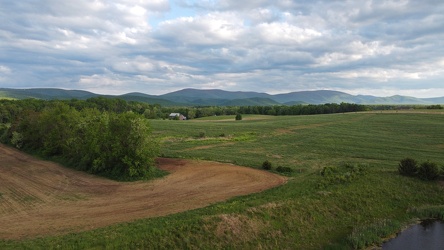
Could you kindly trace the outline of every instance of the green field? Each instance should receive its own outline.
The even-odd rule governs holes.
[[[428,113],[407,112],[403,113],[357,113],[304,116],[243,116],[243,121],[235,121],[234,117],[214,117],[185,121],[155,120],[151,122],[154,134],[162,140],[161,156],[211,160],[226,162],[259,169],[264,160],[271,161],[274,169],[279,166],[292,168],[287,184],[261,193],[236,198],[204,208],[164,217],[140,220],[76,234],[22,241],[0,241],[0,248],[81,249],[85,248],[102,249],[142,248],[159,249],[207,249],[211,248],[238,249],[320,249],[324,248],[339,249],[357,247],[364,244],[359,236],[386,229],[382,235],[394,233],[417,217],[416,211],[429,207],[442,209],[444,202],[444,185],[440,182],[427,182],[399,175],[397,171],[398,162],[404,157],[411,157],[420,162],[430,160],[444,166],[444,112]],[[334,179],[327,179],[319,174],[324,167],[336,167],[338,172]],[[355,174],[345,165],[357,167],[363,171]]]

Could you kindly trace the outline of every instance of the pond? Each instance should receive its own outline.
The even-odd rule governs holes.
[[[418,224],[413,226],[398,234],[396,238],[390,240],[382,245],[382,250],[396,250],[400,249],[407,250],[411,249],[432,250],[440,250],[444,249],[444,222],[435,220],[426,220]]]

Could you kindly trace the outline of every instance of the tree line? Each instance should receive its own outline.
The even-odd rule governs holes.
[[[35,99],[15,100],[0,100],[0,123],[7,123],[14,119],[22,110],[33,110],[38,112],[55,103],[63,103],[73,108],[78,111],[85,109],[95,109],[102,111],[118,113],[131,112],[139,114],[148,119],[167,119],[170,113],[180,113],[191,119],[212,116],[244,114],[275,115],[273,116],[290,115],[302,115],[325,114],[364,111],[369,109],[369,106],[349,103],[341,103],[339,104],[333,103],[314,105],[295,105],[289,106],[285,105],[265,106],[208,106],[186,107],[164,107],[157,104],[149,104],[141,102],[129,101],[116,98],[95,97],[84,100],[79,100],[75,99],[69,100],[52,100],[48,101]]]
[[[158,142],[152,137],[149,121],[143,116],[135,112],[129,111],[124,103],[120,101],[108,102],[113,105],[100,110],[96,106],[90,107],[88,101],[46,101],[24,100],[22,101],[0,102],[0,139],[2,143],[6,143],[25,150],[35,152],[46,157],[58,159],[77,169],[120,179],[149,177],[149,173],[153,172],[154,160],[159,151]]]
[[[342,103],[338,104],[334,103],[327,103],[329,104],[309,105],[295,105],[289,106],[285,105],[265,106],[221,106],[199,107],[165,107],[160,110],[166,113],[179,112],[185,115],[188,119],[201,118],[201,117],[226,115],[247,114],[270,115],[276,116],[293,115],[304,115],[327,114],[364,111],[367,110],[367,106],[363,105],[348,103]]]

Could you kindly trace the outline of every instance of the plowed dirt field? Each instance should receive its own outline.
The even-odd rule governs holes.
[[[285,183],[286,178],[259,170],[214,162],[162,158],[158,159],[158,167],[171,172],[167,177],[147,182],[134,182],[130,183],[118,182],[66,168],[52,162],[40,160],[9,147],[0,144],[0,239],[16,239],[50,235],[56,235],[93,229],[117,223],[130,221],[141,218],[156,217],[198,208],[236,196],[259,192]]]

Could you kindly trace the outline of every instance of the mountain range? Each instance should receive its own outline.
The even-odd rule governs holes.
[[[430,98],[418,98],[398,95],[387,97],[379,97],[368,95],[353,95],[342,92],[329,90],[303,91],[272,95],[267,93],[234,91],[236,92],[217,89],[210,89],[202,90],[189,88],[161,95],[151,95],[137,92],[120,95],[103,95],[81,90],[70,90],[51,88],[40,88],[22,89],[0,88],[0,99],[21,99],[32,98],[49,100],[58,99],[87,99],[93,97],[120,98],[129,101],[136,101],[165,106],[260,106],[283,105],[310,104],[339,103],[343,102],[361,104],[420,104],[424,105],[437,104],[444,104],[444,97]]]

